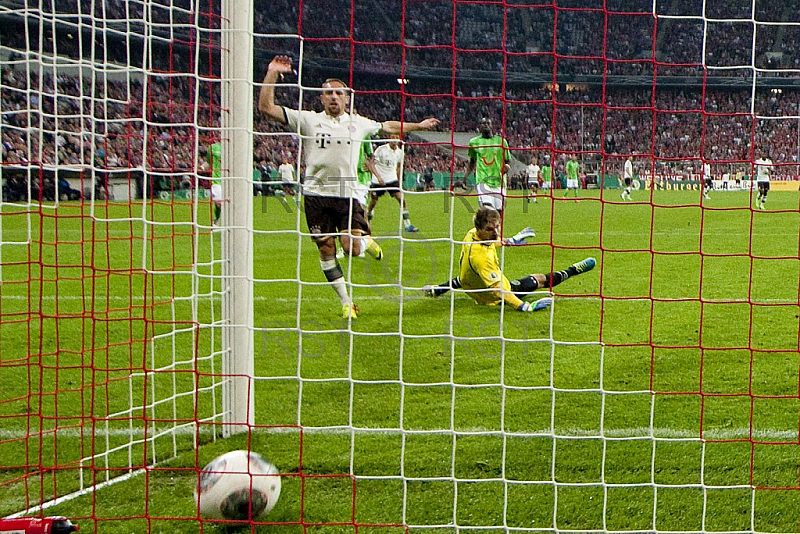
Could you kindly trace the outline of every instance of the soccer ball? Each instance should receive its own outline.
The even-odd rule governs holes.
[[[239,450],[221,455],[206,465],[200,474],[199,486],[195,490],[195,499],[201,515],[211,518],[244,521],[257,518],[271,511],[279,498],[281,487],[281,479],[275,466],[257,453]]]

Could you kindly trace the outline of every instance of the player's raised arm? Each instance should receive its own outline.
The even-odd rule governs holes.
[[[275,89],[274,85],[283,74],[292,72],[291,60],[288,56],[280,55],[274,58],[270,63],[261,88],[259,96],[259,110],[274,120],[281,123],[286,123],[286,118],[282,107],[275,104]]]
[[[434,128],[440,123],[439,119],[433,118],[428,118],[417,123],[394,121],[387,121],[382,124],[382,131],[388,135],[397,135],[410,132],[424,130],[429,130]]]

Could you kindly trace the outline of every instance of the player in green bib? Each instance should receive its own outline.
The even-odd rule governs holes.
[[[578,175],[580,166],[577,160],[577,154],[572,154],[566,164],[566,175],[567,173],[566,191],[564,195],[565,199],[568,195],[570,190],[574,191],[574,195],[576,199],[576,202],[580,202],[577,200],[578,194],[578,190],[580,186]]]
[[[220,142],[216,142],[210,145],[207,156],[207,164],[211,174],[211,198],[214,204],[214,216],[213,225],[218,225],[221,217],[222,197],[222,171],[221,158],[222,146]]]
[[[498,211],[502,212],[506,193],[506,176],[510,168],[511,153],[508,149],[507,141],[500,136],[493,133],[492,121],[488,116],[481,119],[479,127],[481,135],[472,138],[469,143],[469,162],[465,177],[474,172],[480,205],[491,207]]]
[[[362,141],[359,156],[359,160],[357,170],[357,177],[359,194],[358,199],[364,208],[367,206],[367,200],[374,170],[373,156],[374,150],[371,140],[369,138]]]
[[[550,161],[550,157],[547,155],[545,155],[543,164],[540,171],[541,173],[542,183],[543,187],[552,189],[552,180],[553,174],[552,167]]]

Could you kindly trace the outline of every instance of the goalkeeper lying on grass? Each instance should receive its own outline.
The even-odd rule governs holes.
[[[460,274],[455,278],[437,286],[427,286],[423,288],[424,295],[430,297],[438,297],[453,289],[468,290],[468,294],[479,304],[488,305],[495,305],[504,300],[506,304],[517,310],[527,312],[545,309],[552,304],[552,298],[542,298],[532,304],[521,300],[532,297],[533,292],[541,288],[550,289],[570,277],[592,270],[596,263],[595,258],[587,258],[563,270],[547,274],[534,274],[509,282],[500,269],[496,249],[504,243],[499,239],[500,231],[500,214],[492,208],[481,208],[476,213],[474,219],[475,227],[465,235],[460,260]],[[506,244],[519,244],[518,236],[505,241]]]

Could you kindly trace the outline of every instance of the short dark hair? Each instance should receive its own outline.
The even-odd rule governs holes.
[[[323,83],[322,85],[329,84],[333,82],[337,82],[341,84],[344,88],[349,88],[348,84],[341,80],[342,79],[334,78],[327,78]]]
[[[474,218],[474,223],[475,227],[481,229],[485,228],[488,223],[500,219],[500,215],[498,211],[492,208],[488,207],[481,207],[476,211]]]

